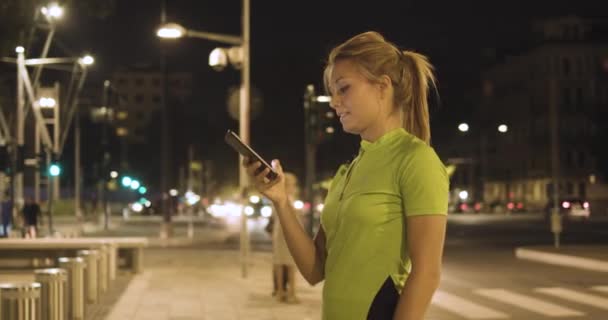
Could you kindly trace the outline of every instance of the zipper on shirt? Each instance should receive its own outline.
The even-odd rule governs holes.
[[[352,172],[354,168],[357,163],[361,158],[363,154],[363,151],[361,151],[361,154],[352,162],[347,171],[345,181],[339,198],[340,202],[343,198],[345,191],[346,188],[349,182],[351,175]]]

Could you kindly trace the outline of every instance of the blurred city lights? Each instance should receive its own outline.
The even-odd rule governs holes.
[[[177,24],[173,23],[169,23],[160,27],[157,31],[157,36],[161,38],[174,39],[183,37],[185,35],[186,31],[183,27]]]
[[[303,208],[304,207],[304,203],[300,200],[296,200],[293,204],[294,208],[299,210]]]
[[[118,172],[116,171],[111,171],[110,176],[112,179],[116,179],[118,176]]]
[[[132,180],[130,186],[131,189],[133,190],[137,190],[141,185],[139,181],[137,180]]]
[[[244,210],[246,215],[248,216],[252,216],[253,215],[255,211],[253,207],[249,206],[246,206]]]
[[[467,194],[469,193],[465,190],[459,192],[459,197],[461,200],[465,200],[468,199],[469,194]]]
[[[56,101],[54,98],[42,97],[41,97],[38,102],[38,105],[43,108],[52,108],[56,106]]]
[[[24,47],[20,46],[16,47],[15,51],[17,52],[15,53],[24,53]]]
[[[498,131],[502,133],[506,133],[508,130],[508,126],[504,124],[502,124],[498,126]]]
[[[85,65],[92,65],[94,62],[94,58],[92,56],[88,55],[87,55],[80,59],[80,62]]]
[[[464,132],[468,132],[469,130],[469,125],[466,123],[460,123],[458,127],[459,131]]]
[[[272,214],[272,208],[269,206],[265,206],[261,208],[261,214],[262,216],[267,218],[271,216]]]
[[[250,195],[249,201],[254,204],[256,204],[260,202],[260,197],[256,195],[252,195],[251,197]]]
[[[171,189],[169,192],[170,196],[173,196],[174,197],[178,195],[179,194],[177,190],[175,189]]]
[[[52,3],[47,7],[43,7],[41,8],[41,12],[46,16],[52,18],[61,18],[63,15],[63,8],[61,8],[58,4],[54,3]]]

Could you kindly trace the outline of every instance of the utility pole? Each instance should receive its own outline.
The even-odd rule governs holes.
[[[315,124],[312,118],[314,105],[315,91],[314,86],[311,84],[306,87],[304,98],[305,129],[305,182],[304,195],[305,201],[311,204],[307,213],[309,217],[308,231],[310,235],[313,235],[314,229],[314,212],[315,208],[314,203],[314,195],[313,186],[316,174],[316,151],[317,147],[314,135]]]
[[[242,53],[241,82],[239,120],[239,135],[245,144],[250,144],[249,130],[250,112],[250,93],[251,89],[250,76],[250,0],[242,0],[242,42],[241,47]],[[242,277],[246,279],[248,271],[247,264],[249,260],[250,244],[249,236],[247,226],[247,217],[244,211],[244,205],[241,214],[241,234],[240,238],[241,256],[241,267]],[[239,155],[239,185],[243,196],[249,183],[245,168],[241,164],[243,157]],[[243,203],[247,200],[243,198]]]
[[[161,152],[160,157],[161,167],[160,186],[161,204],[163,215],[163,221],[161,225],[160,238],[163,239],[169,238],[171,234],[171,210],[169,204],[169,199],[168,192],[170,179],[169,178],[169,154],[170,150],[169,145],[169,141],[168,98],[168,79],[167,52],[166,44],[161,47],[161,54],[160,63],[161,67],[163,92],[161,96],[162,101],[161,118]],[[167,0],[162,0],[161,17],[161,24],[166,23]]]
[[[559,148],[559,108],[557,96],[557,82],[554,78],[549,81],[549,118],[550,130],[551,154],[553,197],[553,209],[551,213],[551,230],[554,236],[554,247],[559,249],[560,243],[560,234],[562,230],[562,223],[560,213],[559,201],[560,191],[560,171]]]

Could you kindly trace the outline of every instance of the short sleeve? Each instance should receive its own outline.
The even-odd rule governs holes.
[[[403,209],[406,216],[447,214],[449,193],[449,179],[445,167],[433,149],[426,145],[421,145],[413,150],[412,154],[406,159],[401,167],[400,178],[400,190],[403,201]]]

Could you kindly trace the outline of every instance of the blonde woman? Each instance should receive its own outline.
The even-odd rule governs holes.
[[[440,281],[442,258],[445,234],[449,183],[445,168],[430,144],[431,136],[427,96],[434,83],[433,69],[425,56],[409,51],[403,51],[376,32],[367,32],[355,36],[336,47],[330,53],[324,75],[325,85],[332,98],[331,105],[339,117],[344,131],[361,136],[361,146],[358,156],[348,165],[339,168],[330,186],[321,218],[321,227],[314,239],[310,238],[298,222],[286,190],[284,175],[278,159],[272,162],[280,177],[270,182],[265,177],[269,169],[256,173],[261,163],[245,160],[243,164],[254,179],[256,188],[274,203],[288,246],[301,273],[311,285],[324,281],[322,317],[326,320],[385,319],[422,320]]]

